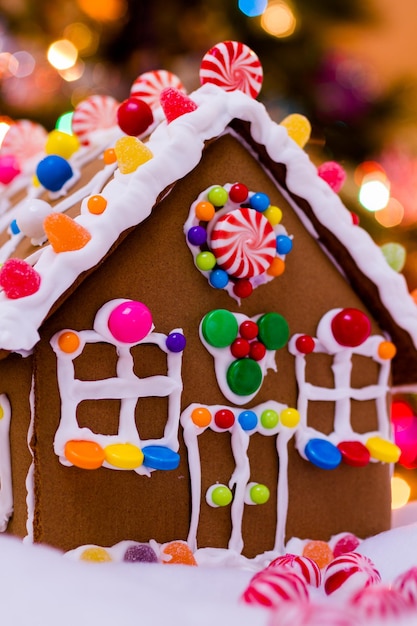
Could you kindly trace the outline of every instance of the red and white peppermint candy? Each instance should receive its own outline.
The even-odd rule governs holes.
[[[405,599],[398,590],[382,585],[375,585],[370,587],[366,587],[357,592],[351,599],[351,604],[363,618],[372,619],[384,620],[397,618],[409,612],[410,608]]]
[[[13,155],[17,160],[21,168],[27,160],[39,154],[44,150],[48,133],[43,126],[29,120],[24,119],[18,121],[10,126],[3,140],[0,153]]]
[[[214,84],[222,88],[226,91],[232,91],[239,90],[254,98],[259,94],[262,85],[263,75],[263,69],[258,57],[247,45],[234,41],[225,41],[213,46],[204,56],[200,68],[200,80],[201,84],[210,83]]]
[[[241,208],[230,211],[219,218],[212,230],[210,237],[210,246],[219,266],[232,276],[239,278],[250,278],[264,273],[269,267],[276,254],[276,237],[273,228],[267,218],[255,209]]]
[[[300,556],[292,554],[286,554],[286,555],[278,557],[271,562],[268,567],[284,567],[299,574],[305,579],[307,583],[315,587],[319,587],[321,583],[321,572],[319,567],[316,562],[308,557]]]
[[[326,595],[338,594],[336,596],[346,598],[361,589],[380,582],[381,576],[370,559],[365,556],[355,552],[348,552],[336,558],[326,567],[323,578],[323,584]]]
[[[83,144],[88,144],[90,139],[90,135],[96,131],[108,129],[117,126],[117,113],[119,104],[112,96],[98,95],[93,95],[78,104],[75,109],[72,120],[72,129]]]
[[[268,626],[358,626],[358,620],[352,609],[348,607],[326,604],[312,604],[290,602],[286,602],[274,610],[271,615]]]
[[[288,568],[267,568],[255,574],[243,594],[242,599],[245,603],[259,605],[267,607],[274,607],[278,606],[283,602],[293,601],[299,603],[308,602],[309,598],[309,594],[306,582],[302,577],[295,572],[287,569]]]
[[[398,590],[406,601],[408,605],[413,608],[417,608],[417,567],[412,567],[412,568],[401,574],[394,580],[392,584],[392,588]]]
[[[131,95],[144,101],[153,109],[160,107],[160,95],[163,90],[170,87],[186,93],[186,91],[180,79],[174,74],[166,70],[156,70],[143,73],[133,82],[131,89]]]

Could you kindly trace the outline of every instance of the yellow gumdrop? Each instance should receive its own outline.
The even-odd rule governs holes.
[[[311,125],[308,119],[304,116],[300,114],[295,113],[287,116],[281,123],[287,130],[288,134],[299,146],[303,148],[307,143],[310,137],[311,133]]]
[[[274,226],[280,223],[282,219],[282,210],[278,207],[274,205],[270,205],[264,212],[263,214],[268,220],[272,226]]]
[[[105,454],[105,460],[110,464],[121,469],[135,469],[142,465],[144,457],[143,452],[135,445],[128,443],[122,443],[118,444],[113,444],[106,446],[104,450]]]
[[[108,552],[104,548],[97,546],[87,548],[82,552],[80,556],[80,560],[94,562],[109,562],[113,560]]]
[[[117,158],[119,169],[122,174],[126,174],[133,173],[141,165],[153,158],[153,155],[150,149],[142,142],[134,136],[124,136],[117,141],[114,149]]]
[[[389,463],[396,463],[400,457],[401,451],[399,447],[395,444],[389,441],[385,440],[378,436],[374,436],[369,438],[366,443],[366,447],[373,458],[382,462]]]
[[[69,134],[58,130],[53,130],[48,135],[45,146],[45,152],[50,155],[58,155],[68,160],[72,155],[75,152],[79,149],[80,145],[78,138],[74,135]]]
[[[280,423],[289,428],[293,428],[293,427],[297,426],[300,420],[300,415],[298,411],[294,408],[288,408],[281,411],[280,416]]]

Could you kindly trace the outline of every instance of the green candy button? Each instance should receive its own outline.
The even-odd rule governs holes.
[[[261,368],[257,362],[249,358],[237,359],[228,367],[226,378],[231,391],[240,396],[247,396],[256,392],[260,387],[262,383],[262,372]]]
[[[231,345],[238,335],[238,323],[234,315],[229,311],[222,309],[216,309],[205,315],[202,322],[202,334],[207,343],[214,347],[223,348]]]
[[[258,337],[268,350],[276,350],[285,346],[289,338],[289,327],[285,318],[281,315],[274,312],[263,314],[257,323],[259,332]]]

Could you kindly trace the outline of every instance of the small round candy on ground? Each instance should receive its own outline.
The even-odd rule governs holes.
[[[293,570],[302,575],[308,584],[318,588],[321,583],[321,571],[315,560],[308,557],[288,553],[282,556],[277,557],[270,563],[268,567],[284,567],[288,569]]]
[[[381,577],[375,566],[369,558],[356,552],[348,552],[333,559],[333,561],[327,565],[323,578],[323,583],[325,594],[344,599],[348,599],[356,592],[366,587],[380,583]]]
[[[277,607],[283,602],[288,602],[292,601],[300,603],[307,603],[309,599],[309,594],[306,582],[302,577],[296,573],[285,568],[266,568],[253,576],[242,596],[244,603],[267,607]]]
[[[324,568],[332,561],[334,556],[329,544],[324,541],[320,540],[311,540],[306,543],[303,549],[302,555],[307,557],[315,561],[320,569]]]

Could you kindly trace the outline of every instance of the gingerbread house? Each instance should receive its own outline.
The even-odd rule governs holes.
[[[262,104],[240,90],[226,90],[210,81],[188,96],[170,89],[165,94],[167,115],[144,144],[135,137],[123,137],[115,146],[118,168],[101,189],[86,195],[73,218],[56,211],[44,221],[49,243],[22,262],[13,257],[1,267],[0,320],[0,387],[2,415],[0,422],[0,499],[3,530],[67,550],[86,544],[112,545],[124,539],[165,542],[176,539],[187,540],[190,548],[222,548],[251,557],[268,550],[282,551],[289,537],[326,539],[346,529],[363,538],[390,527],[390,471],[400,453],[390,436],[389,401],[391,383],[414,382],[417,356],[417,314],[402,277],[389,267],[381,251],[353,218],[285,125],[273,122]]]

